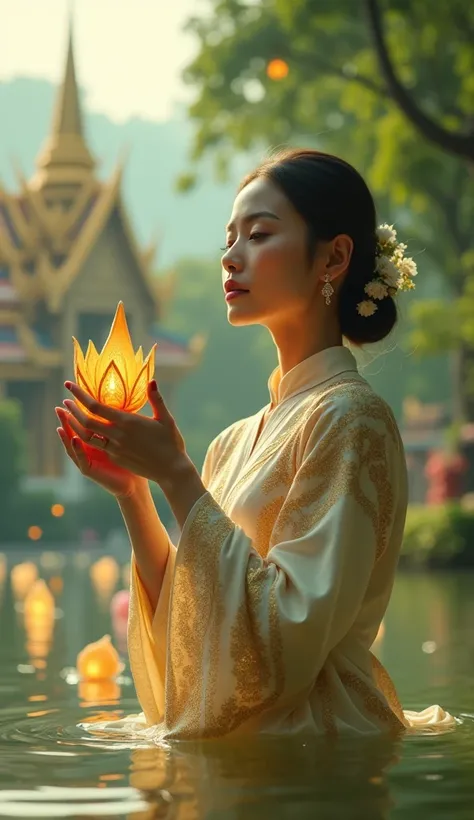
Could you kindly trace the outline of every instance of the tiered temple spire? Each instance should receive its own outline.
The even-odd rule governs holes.
[[[91,176],[96,165],[85,140],[80,102],[75,68],[72,23],[70,25],[66,64],[63,81],[59,89],[54,110],[51,132],[37,160],[37,172],[31,182],[32,186],[39,188],[75,183],[82,183]]]

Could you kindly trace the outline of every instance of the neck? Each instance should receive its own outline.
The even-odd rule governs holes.
[[[277,350],[280,372],[282,377],[302,361],[328,348],[342,345],[343,341],[339,326],[334,316],[327,317],[326,321],[322,320],[315,328],[314,316],[311,324],[300,322],[290,325],[286,324],[276,328],[269,328],[271,334]]]

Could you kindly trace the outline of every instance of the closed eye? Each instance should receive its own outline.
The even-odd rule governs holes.
[[[249,235],[249,240],[258,241],[268,236],[269,235],[268,233],[260,232],[254,232]],[[224,252],[231,248],[232,246],[233,242],[229,242],[225,247],[221,247],[220,250]]]

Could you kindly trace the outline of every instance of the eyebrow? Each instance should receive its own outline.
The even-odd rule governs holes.
[[[262,217],[271,218],[276,220],[280,220],[280,217],[270,211],[262,210],[247,215],[242,218],[242,223],[247,223],[251,222],[256,219]],[[230,222],[226,227],[226,231],[228,231],[234,227],[234,223]]]

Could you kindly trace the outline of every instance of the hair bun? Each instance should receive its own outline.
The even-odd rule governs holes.
[[[357,303],[361,301],[360,288],[357,288],[357,293],[353,292],[356,288],[350,286],[356,284],[352,278],[347,275],[339,294],[339,318],[342,335],[355,345],[360,345],[379,342],[389,335],[397,321],[397,308],[393,298],[388,296],[377,302],[377,310],[370,316],[366,317],[359,314],[356,308]]]

